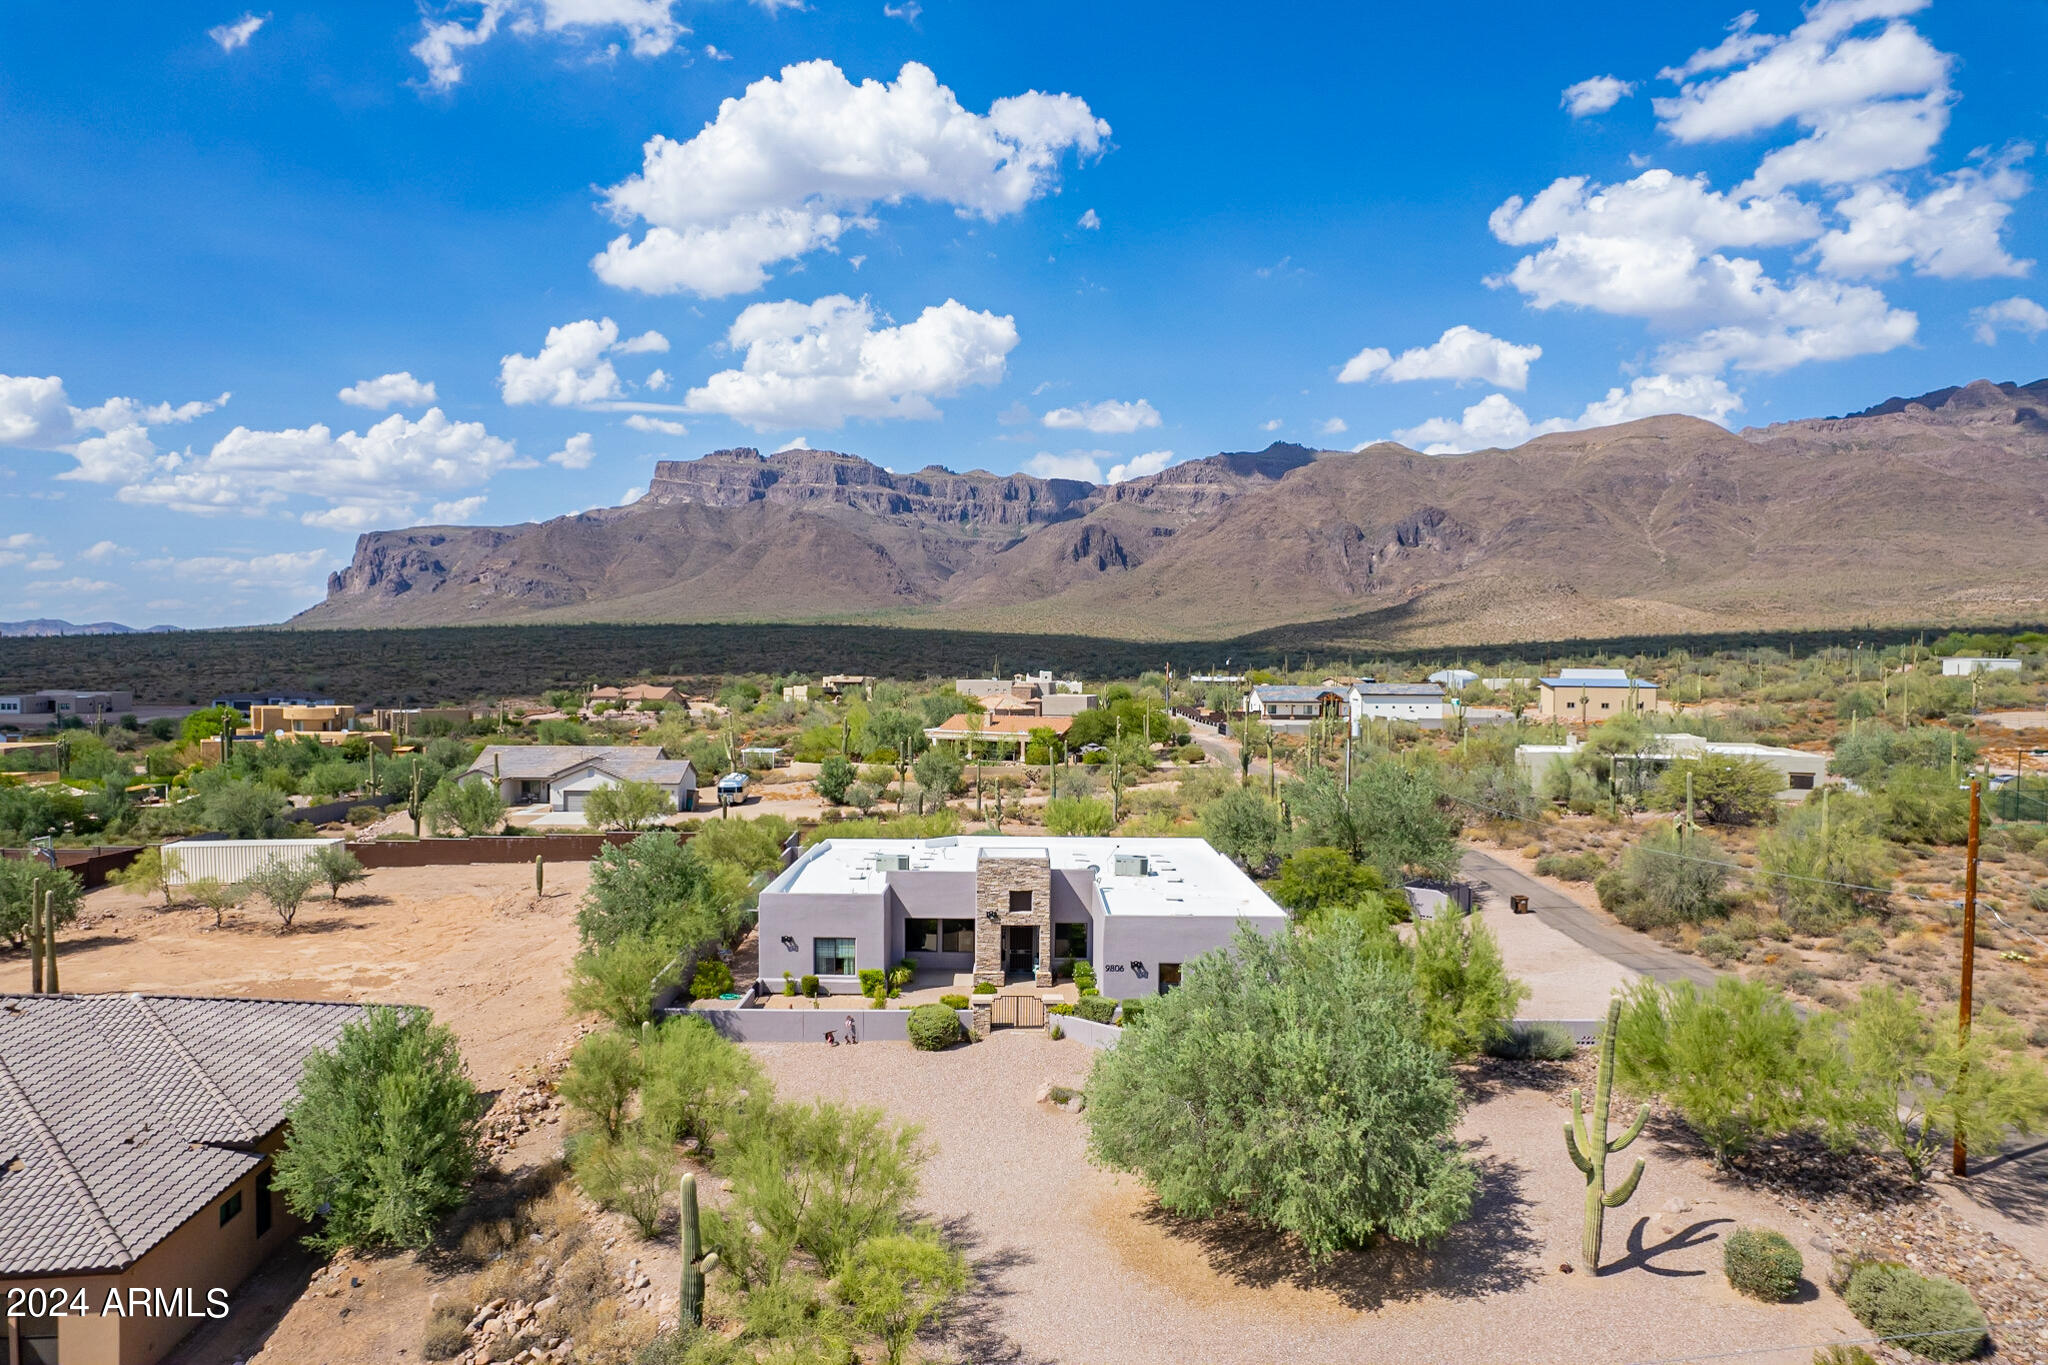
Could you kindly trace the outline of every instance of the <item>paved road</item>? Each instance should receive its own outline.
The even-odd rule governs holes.
[[[1466,845],[1461,875],[1482,893],[1498,900],[1504,909],[1509,895],[1527,895],[1533,911],[1545,922],[1592,951],[1620,965],[1667,984],[1687,979],[1701,986],[1711,986],[1717,975],[1710,965],[1665,947],[1643,934],[1616,924],[1485,852]]]

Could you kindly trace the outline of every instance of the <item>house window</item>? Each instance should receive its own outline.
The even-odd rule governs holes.
[[[1177,988],[1181,983],[1181,963],[1158,963],[1157,976],[1157,992],[1162,995],[1171,989]]]
[[[1566,701],[1565,704],[1566,709],[1576,709],[1576,703],[1571,701]]]
[[[1053,928],[1053,957],[1058,958],[1071,958],[1080,959],[1089,957],[1088,934],[1089,925],[1085,922],[1057,923]]]
[[[1611,709],[1611,704],[1603,701],[1600,705],[1601,710],[1607,710]]]
[[[1788,785],[1790,789],[1801,790],[1812,790],[1814,786],[1814,774],[1810,772],[1793,772],[1788,775]]]
[[[814,973],[821,976],[828,975],[850,976],[856,973],[854,953],[855,939],[848,937],[814,938]]]
[[[225,1226],[241,1213],[243,1205],[243,1195],[238,1191],[226,1200],[220,1207],[219,1221],[221,1226]]]
[[[1011,916],[1028,915],[1032,914],[1033,893],[1029,890],[1014,890],[1009,893],[1009,912]]]
[[[970,919],[949,919],[924,918],[906,920],[905,953],[973,953],[974,921]]]
[[[59,1319],[53,1316],[40,1317],[23,1317],[14,1320],[18,1326],[21,1365],[59,1365],[58,1332]],[[4,1330],[0,1330],[0,1346],[5,1346]],[[0,1328],[4,1328],[6,1318],[0,1318]]]

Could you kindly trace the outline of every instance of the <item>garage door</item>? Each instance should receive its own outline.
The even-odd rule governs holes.
[[[582,792],[569,792],[564,795],[564,809],[569,812],[582,813],[585,809],[585,802],[587,794]]]

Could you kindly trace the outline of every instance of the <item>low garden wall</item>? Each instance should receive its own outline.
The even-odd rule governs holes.
[[[827,1004],[818,1009],[754,1009],[710,1008],[670,1013],[688,1013],[707,1022],[725,1038],[744,1043],[824,1042],[827,1031],[835,1032],[843,1043],[850,1015],[859,1041],[908,1041],[908,1010],[858,1008],[834,1008]],[[958,1011],[963,1029],[971,1036],[972,1027],[970,1011]]]
[[[1065,1036],[1082,1042],[1093,1048],[1106,1049],[1115,1047],[1123,1031],[1120,1026],[1094,1022],[1077,1016],[1050,1016],[1047,1026],[1056,1021]]]
[[[125,869],[144,852],[144,846],[106,846],[89,848],[60,848],[54,850],[58,866],[79,875],[85,889],[94,889],[105,885],[112,873]],[[0,848],[0,857],[30,859],[38,856],[36,850],[29,848]]]
[[[602,833],[460,838],[425,838],[418,840],[380,840],[349,843],[348,848],[367,869],[483,864],[531,863],[536,855],[543,855],[549,861],[591,861],[605,846],[629,843],[638,836],[637,832],[615,831]]]

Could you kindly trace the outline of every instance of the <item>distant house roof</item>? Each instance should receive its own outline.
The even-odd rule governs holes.
[[[653,684],[640,684],[621,687],[601,687],[593,689],[589,696],[594,700],[618,700],[635,701],[658,700],[677,700],[679,695],[673,686]]]
[[[1285,685],[1260,684],[1251,689],[1251,695],[1264,704],[1276,702],[1312,702],[1327,698],[1343,699],[1345,689],[1341,686]]]
[[[1553,688],[1625,688],[1634,686],[1641,690],[1655,690],[1656,684],[1652,681],[1631,678],[1626,670],[1615,668],[1566,668],[1560,670],[1557,676],[1539,678],[1541,684]]]
[[[973,717],[966,715],[957,715],[925,731],[928,737],[970,739],[976,736],[1014,736],[1040,729],[1063,735],[1070,726],[1074,717],[1064,716],[1033,716],[997,715]]]
[[[493,774],[502,779],[530,781],[550,781],[587,763],[596,762],[604,765],[617,776],[650,781],[662,780],[660,776],[643,776],[643,771],[657,769],[665,763],[688,767],[687,760],[670,760],[665,750],[657,746],[488,745],[464,774]]]
[[[1475,671],[1459,668],[1447,668],[1439,670],[1428,675],[1428,680],[1448,686],[1461,688],[1479,680],[1479,676]]]
[[[1360,683],[1351,690],[1363,697],[1404,697],[1441,699],[1443,692],[1442,686],[1434,682],[1422,683]]]
[[[127,1267],[266,1158],[255,1146],[283,1123],[310,1052],[330,1046],[365,1007],[344,1003],[131,995],[0,995],[0,1276],[103,1272]]]

